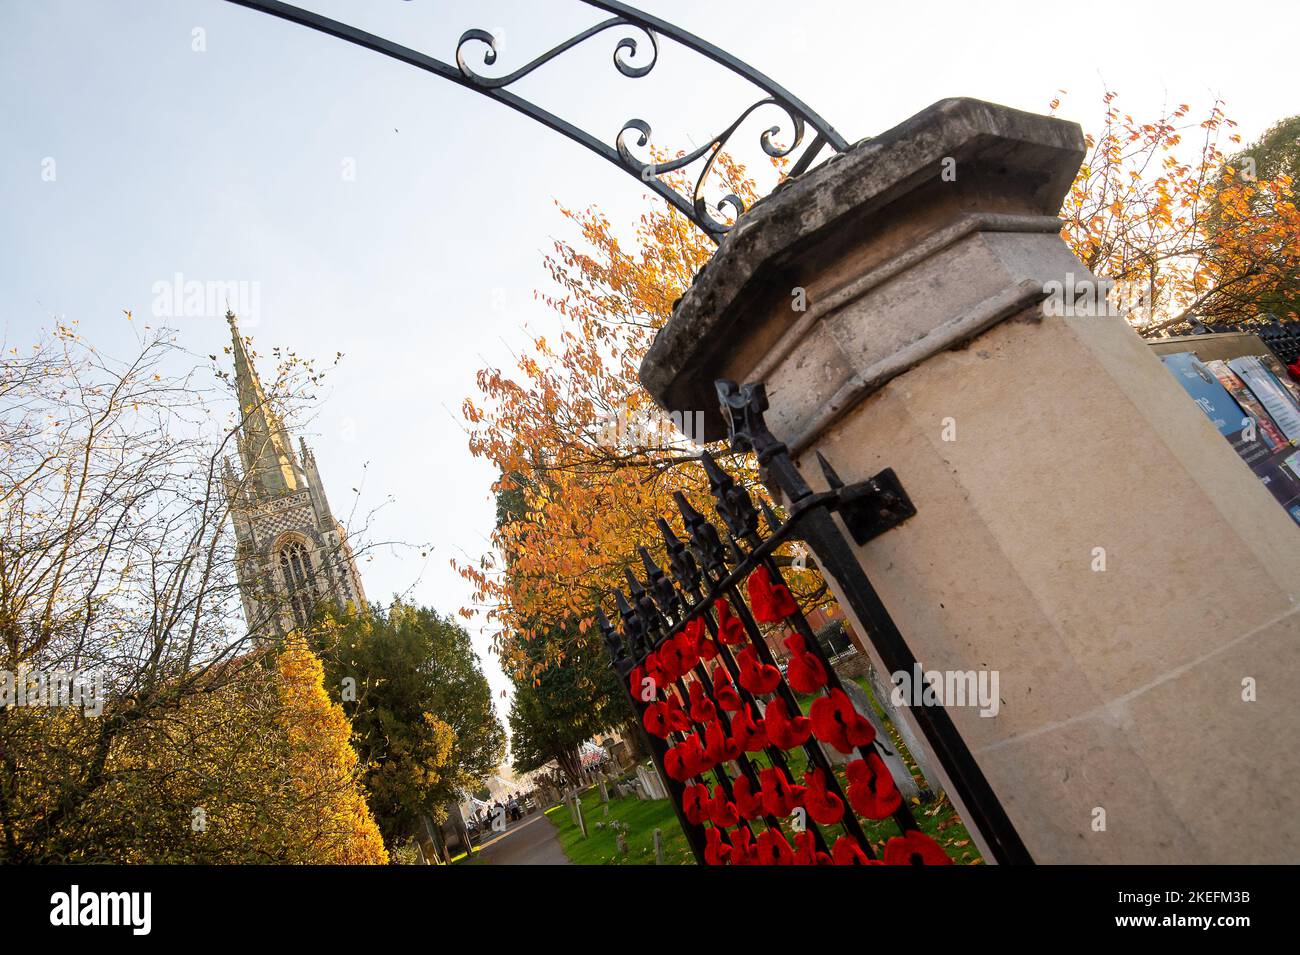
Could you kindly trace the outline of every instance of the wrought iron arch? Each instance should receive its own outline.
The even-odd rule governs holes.
[[[761,108],[776,109],[789,125],[789,144],[781,145],[774,139],[783,132],[780,124],[768,127],[760,134],[760,147],[771,157],[792,157],[803,143],[808,127],[816,133],[790,168],[790,176],[804,172],[825,148],[840,153],[849,147],[844,138],[817,113],[769,77],[711,43],[660,18],[614,0],[579,0],[611,15],[510,72],[496,78],[479,73],[471,62],[471,52],[479,51],[483,66],[494,66],[498,56],[493,34],[481,29],[466,30],[458,40],[454,65],[329,17],[276,0],[226,0],[307,27],[404,62],[500,102],[576,142],[635,177],[716,241],[733,226],[720,215],[725,206],[737,217],[745,210],[742,200],[733,194],[724,195],[713,207],[704,197],[704,185],[720,152],[746,119]],[[646,162],[632,155],[631,141],[640,149],[650,145],[651,124],[640,118],[629,118],[610,143],[601,139],[516,94],[506,88],[590,38],[615,29],[635,31],[618,39],[612,62],[621,75],[635,79],[649,74],[658,61],[660,37],[667,38],[717,63],[757,88],[763,95],[703,145],[662,163]],[[699,162],[703,162],[691,196],[684,195],[662,179],[663,175]],[[639,38],[649,42],[649,62],[635,64]]]

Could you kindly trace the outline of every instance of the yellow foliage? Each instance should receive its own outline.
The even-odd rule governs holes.
[[[299,831],[321,847],[327,857],[320,861],[342,864],[385,864],[389,859],[360,783],[357,755],[351,744],[351,727],[340,705],[331,701],[323,685],[324,674],[321,662],[300,637],[293,636],[278,658],[279,686],[282,703],[281,722],[288,741],[288,771],[294,787],[302,797],[299,803]]]

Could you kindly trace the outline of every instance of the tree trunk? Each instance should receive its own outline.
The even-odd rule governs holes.
[[[579,754],[577,749],[568,749],[557,756],[557,763],[573,787],[581,784],[581,767]]]

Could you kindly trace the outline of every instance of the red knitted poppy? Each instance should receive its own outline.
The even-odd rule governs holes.
[[[713,702],[706,696],[702,682],[694,679],[690,684],[689,691],[690,707],[689,711],[691,719],[695,722],[701,724],[708,724],[717,720],[717,711]]]
[[[808,739],[812,731],[811,720],[801,715],[790,717],[784,700],[778,697],[767,704],[764,714],[764,723],[769,741],[780,749],[789,750],[803,745]]]
[[[845,768],[849,783],[847,797],[854,810],[863,817],[875,820],[887,818],[899,809],[903,799],[881,757],[872,751],[865,758],[851,761]]]
[[[759,752],[767,746],[768,742],[763,719],[753,720],[751,713],[751,707],[746,703],[733,719],[731,726],[734,741],[742,751],[751,752]]]
[[[739,694],[736,690],[726,667],[722,665],[714,666],[711,676],[714,686],[714,695],[718,707],[727,712],[735,712],[741,709],[743,703]]]
[[[746,819],[757,819],[763,815],[763,810],[761,793],[753,793],[749,778],[742,776],[733,783],[733,796],[739,815]]]
[[[710,827],[706,832],[705,862],[709,865],[726,865],[732,856],[732,849],[718,829]]]
[[[844,802],[835,794],[828,790],[826,780],[820,768],[813,768],[804,774],[805,792],[803,798],[803,805],[811,819],[820,825],[831,825],[837,823],[844,817]]]
[[[850,699],[842,690],[836,689],[826,696],[815,699],[810,708],[813,731],[816,738],[834,747],[847,755],[856,747],[869,745],[875,738],[875,728],[871,722],[857,713]]]
[[[938,844],[928,836],[916,830],[909,830],[902,835],[890,839],[886,844],[884,852],[884,863],[891,865],[952,865],[952,861]]]
[[[734,645],[745,642],[747,638],[745,627],[743,621],[733,614],[727,600],[719,598],[715,603],[718,616],[718,632],[717,639],[721,644]]]
[[[787,679],[793,689],[800,693],[813,693],[821,689],[827,683],[827,676],[824,667],[816,655],[807,649],[804,638],[801,634],[791,632],[784,642],[790,651],[790,658],[787,667]]]
[[[768,569],[764,566],[759,566],[748,578],[747,584],[750,606],[754,617],[757,621],[772,623],[779,622],[797,612],[798,606],[785,584],[772,582]]]
[[[841,836],[833,846],[832,853],[835,865],[876,865],[883,864],[878,860],[870,859],[862,850],[855,839],[849,836]]]
[[[760,696],[774,692],[781,682],[781,672],[773,665],[760,663],[755,648],[749,645],[736,656],[736,661],[739,667],[739,678],[741,685],[752,693]]]

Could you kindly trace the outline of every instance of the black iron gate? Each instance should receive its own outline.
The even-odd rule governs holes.
[[[781,443],[765,428],[765,388],[719,380],[717,388],[736,450],[754,450],[767,482],[786,498],[788,516],[783,522],[763,503],[756,509],[750,496],[706,451],[701,457],[723,526],[722,532],[677,493],[685,542],[662,517],[658,521],[667,555],[667,574],[641,546],[644,581],[627,568],[627,592],[615,591],[619,628],[600,611],[598,619],[611,659],[648,734],[654,756],[691,847],[700,863],[801,864],[944,864],[950,861],[940,846],[920,831],[882,759],[884,751],[871,723],[857,713],[772,557],[781,544],[798,539],[809,548],[823,574],[835,580],[888,671],[911,673],[915,660],[832,515],[837,514],[860,545],[916,513],[892,470],[848,486],[820,459],[830,490],[814,493]],[[911,711],[967,814],[998,863],[1030,863],[1031,858],[948,715],[940,706],[921,706]],[[893,820],[900,832],[886,843],[883,860],[877,859],[858,819]],[[785,625],[790,656],[785,674],[778,669],[759,625],[764,623]],[[846,765],[847,789],[838,780],[821,742],[855,758]],[[802,753],[807,769],[801,783],[791,777],[789,754]],[[804,718],[794,691],[817,695]],[[767,764],[760,769],[751,757],[762,753]],[[783,821],[794,834],[793,846],[783,831]]]

